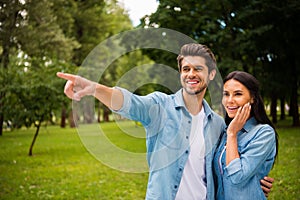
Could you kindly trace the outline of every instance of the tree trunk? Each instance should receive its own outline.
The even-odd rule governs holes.
[[[61,121],[60,126],[61,128],[65,128],[66,126],[66,115],[67,115],[65,106],[63,104],[61,112]]]
[[[42,121],[40,121],[36,127],[37,128],[33,139],[29,150],[29,154],[27,155],[32,156],[33,155],[32,150],[33,152],[33,147],[35,143],[37,136],[38,138],[39,131]]]
[[[84,122],[88,124],[89,124],[93,123],[94,119],[94,109],[95,109],[93,105],[94,105],[94,99],[92,98],[86,98],[83,105],[84,111],[83,109]]]
[[[3,130],[4,116],[2,112],[0,115],[0,136],[4,135],[3,134]]]
[[[108,122],[109,122],[109,118],[110,110],[105,106],[103,106],[103,121]]]
[[[3,29],[1,31],[2,41],[1,39],[0,43],[2,43],[2,51],[0,59],[1,64],[0,67],[3,72],[7,69],[9,64],[10,58],[10,49],[11,49],[13,45],[12,43],[14,35],[13,36],[14,31],[16,28],[16,22],[18,14],[18,5],[19,1],[15,0],[16,1],[10,1],[10,3],[8,3],[13,5],[7,5],[9,9],[8,18],[5,19],[6,24],[1,24]],[[3,131],[4,114],[5,113],[1,111],[0,116],[0,135],[2,135]],[[2,100],[5,96],[5,92],[1,92],[0,97],[0,103],[4,101]],[[3,108],[5,105],[1,103],[0,108]],[[4,84],[6,83],[4,79]],[[4,78],[6,77],[5,75]]]
[[[296,64],[300,64],[300,63],[296,61],[296,59],[294,55],[291,55],[291,58],[290,58],[292,62],[291,67],[292,65],[292,72],[293,76],[291,78],[291,95],[290,106],[291,114],[293,118],[293,121],[292,126],[300,126],[299,114],[298,101],[298,78],[296,66],[300,66]]]
[[[297,86],[295,83],[292,87],[292,92],[290,106],[291,113],[293,120],[292,126],[300,126],[299,116],[299,112],[297,100],[298,98],[297,90]]]
[[[98,105],[97,118],[97,122],[100,123],[101,121],[101,103],[99,100]]]
[[[275,125],[277,122],[277,108],[276,110],[277,104],[277,99],[276,95],[272,95],[271,98],[271,113],[272,121]]]
[[[280,109],[281,111],[280,120],[284,120],[285,118],[285,99],[286,98],[282,97],[280,99]]]
[[[76,126],[76,124],[74,118],[73,110],[72,109],[69,113],[69,124],[71,128],[75,128]]]

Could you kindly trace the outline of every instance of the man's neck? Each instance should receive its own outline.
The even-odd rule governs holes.
[[[187,110],[193,115],[197,115],[201,110],[203,105],[202,104],[205,92],[206,91],[204,91],[199,94],[194,94],[196,95],[187,94],[184,90],[183,92],[183,97]]]

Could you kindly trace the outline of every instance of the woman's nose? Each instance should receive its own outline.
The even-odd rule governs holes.
[[[233,99],[232,95],[229,95],[227,99],[228,102],[232,102],[233,100]]]

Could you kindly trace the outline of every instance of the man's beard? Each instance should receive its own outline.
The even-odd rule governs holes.
[[[192,92],[188,91],[187,87],[186,89],[185,87],[184,89],[188,94],[193,95],[197,95],[203,92],[204,90],[205,92],[205,89],[209,86],[205,83],[203,86],[196,91]]]

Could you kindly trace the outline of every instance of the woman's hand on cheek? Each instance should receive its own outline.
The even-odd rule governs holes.
[[[241,130],[248,119],[249,119],[250,116],[251,106],[249,102],[242,107],[239,108],[235,116],[229,125],[227,130],[227,134],[233,136],[234,136]]]

